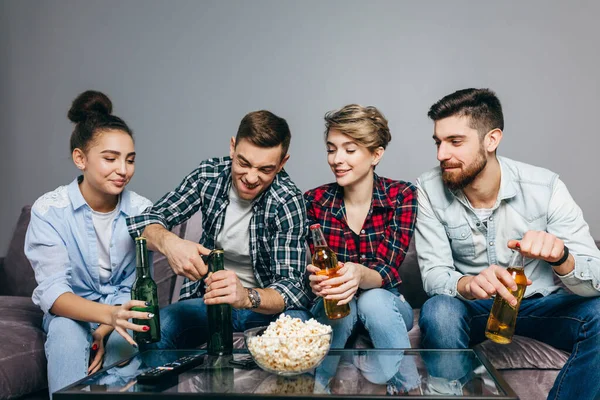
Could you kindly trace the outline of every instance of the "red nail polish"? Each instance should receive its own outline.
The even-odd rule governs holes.
[[[93,351],[97,351],[98,350],[98,346],[97,344],[93,344],[92,349]]]
[[[143,326],[143,331],[147,331],[151,329],[150,328],[149,326]]]

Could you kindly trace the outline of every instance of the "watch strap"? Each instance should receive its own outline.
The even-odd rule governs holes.
[[[567,246],[565,244],[564,247],[564,252],[562,258],[555,262],[547,262],[551,265],[554,266],[559,266],[563,264],[568,259],[569,255],[569,250]]]

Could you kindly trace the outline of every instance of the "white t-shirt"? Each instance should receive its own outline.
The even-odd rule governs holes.
[[[97,239],[98,259],[99,272],[100,282],[104,284],[109,282],[112,271],[110,259],[110,245],[112,237],[113,227],[113,222],[120,210],[120,198],[118,203],[114,210],[106,213],[99,212],[92,210],[92,217]]]
[[[229,191],[229,204],[226,209],[224,224],[220,232],[217,237],[216,245],[224,250],[224,268],[235,272],[244,287],[260,287],[255,277],[251,260],[249,246],[250,238],[249,227],[250,221],[253,215],[252,202],[240,198],[232,185]]]
[[[473,210],[478,217],[479,219],[482,223],[486,223],[487,220],[492,213],[493,209],[491,208],[473,208]]]

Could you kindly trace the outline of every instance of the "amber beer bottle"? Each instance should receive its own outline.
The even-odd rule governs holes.
[[[233,348],[233,337],[232,308],[230,304],[217,304],[215,305],[207,305],[208,323],[209,338],[208,339],[207,351],[209,355],[228,355],[232,354]],[[214,273],[224,269],[224,251],[221,249],[214,249],[207,258],[208,264],[209,272]]]
[[[314,248],[314,251],[312,257],[312,264],[321,269],[316,275],[325,275],[331,278],[335,277],[339,268],[336,254],[329,248],[325,238],[320,224],[314,224],[310,226]],[[349,304],[337,305],[338,301],[323,299],[325,312],[328,318],[333,320],[340,319],[349,315],[350,311]]]
[[[518,250],[514,250],[507,269],[517,284],[517,289],[514,291],[510,291],[517,300],[517,304],[513,307],[501,296],[497,294],[494,301],[488,320],[485,336],[496,343],[507,344],[511,342],[515,331],[517,315],[527,284],[527,279],[524,272],[524,262],[523,257]]]
[[[131,290],[131,296],[132,300],[138,300],[146,302],[150,306],[142,307],[131,307],[135,311],[147,312],[155,315],[149,320],[143,319],[133,319],[133,324],[146,325],[150,327],[149,331],[143,332],[134,331],[133,339],[138,343],[148,344],[160,341],[161,336],[160,333],[159,307],[157,289],[156,284],[150,274],[150,269],[146,238],[141,236],[135,239],[136,251],[136,278]]]

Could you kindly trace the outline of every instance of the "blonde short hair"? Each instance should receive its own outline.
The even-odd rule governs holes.
[[[391,139],[391,134],[388,125],[388,121],[376,107],[370,106],[365,107],[357,104],[349,104],[338,110],[334,110],[326,113],[324,118],[326,127],[325,134],[325,138],[331,129],[335,129],[348,136],[359,144],[364,146],[373,153],[378,147],[386,148]]]

